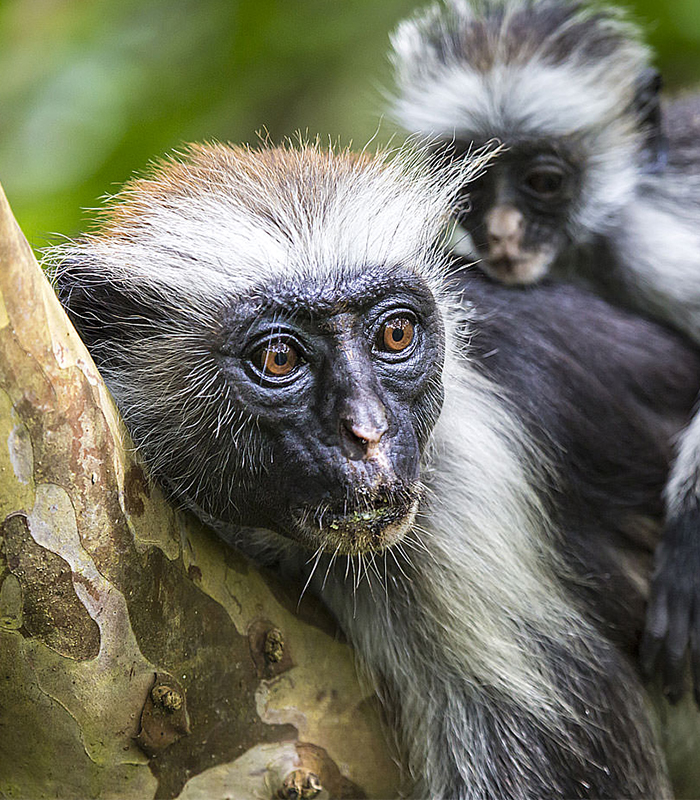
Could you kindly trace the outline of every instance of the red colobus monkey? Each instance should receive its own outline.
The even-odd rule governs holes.
[[[51,253],[59,296],[91,351],[156,479],[226,540],[289,578],[309,584],[328,603],[376,681],[415,781],[414,796],[441,800],[516,800],[550,798],[670,798],[671,790],[658,734],[628,651],[643,620],[645,578],[662,512],[660,499],[671,453],[669,442],[692,405],[700,367],[699,356],[670,333],[572,287],[547,287],[516,296],[469,272],[454,283],[441,236],[452,202],[472,169],[435,170],[405,156],[393,159],[324,152],[312,146],[254,151],[226,146],[197,146],[182,162],[166,161],[115,199],[100,232]]]

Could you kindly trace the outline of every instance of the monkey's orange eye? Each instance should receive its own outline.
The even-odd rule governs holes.
[[[297,365],[299,360],[298,352],[287,342],[280,340],[269,342],[254,354],[253,361],[263,375],[272,378],[282,378],[290,375]]]
[[[400,317],[390,319],[384,325],[381,332],[381,341],[382,349],[389,352],[400,352],[405,350],[412,344],[414,337],[414,325],[408,318]]]

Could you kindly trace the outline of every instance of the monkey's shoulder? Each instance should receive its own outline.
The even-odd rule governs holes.
[[[566,284],[548,284],[516,289],[497,285],[475,271],[465,271],[460,277],[465,314],[470,331],[471,362],[515,399],[522,410],[541,425],[552,425],[564,438],[594,436],[603,450],[611,449],[606,437],[618,447],[628,446],[637,453],[645,442],[658,446],[660,433],[671,434],[687,421],[700,387],[700,352],[681,336],[657,323],[617,307],[583,289]]]

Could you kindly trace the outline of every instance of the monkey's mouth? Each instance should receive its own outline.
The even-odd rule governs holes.
[[[323,504],[313,508],[297,509],[292,513],[295,531],[303,543],[315,549],[320,547],[327,552],[348,555],[370,552],[380,552],[399,542],[412,526],[419,508],[420,500],[419,492],[413,489],[390,502],[382,501],[370,505],[366,500],[362,505],[339,509]]]
[[[546,247],[536,252],[528,253],[522,253],[516,256],[503,256],[498,258],[486,257],[479,264],[487,275],[506,285],[527,285],[535,283],[546,275],[554,257],[554,252]]]

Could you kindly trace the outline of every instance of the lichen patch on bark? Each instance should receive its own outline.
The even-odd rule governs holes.
[[[11,463],[14,471],[15,476],[20,483],[28,484],[32,481],[33,475],[33,453],[29,434],[25,426],[18,422],[13,428],[7,440],[7,445]]]
[[[0,480],[2,488],[0,492],[0,522],[9,514],[18,510],[29,510],[34,502],[33,468],[31,474],[26,472],[29,458],[25,453],[18,458],[17,450],[13,448],[13,437],[17,436],[16,431],[19,426],[27,433],[22,435],[22,442],[31,446],[31,441],[26,427],[14,409],[9,395],[0,388]],[[18,466],[21,478],[17,476]],[[0,385],[3,380],[0,373]],[[31,460],[33,467],[33,453]]]
[[[124,494],[126,511],[133,516],[141,516],[144,512],[145,508],[144,501],[150,497],[151,491],[149,484],[143,469],[138,465],[132,465],[126,472],[124,479]]]
[[[35,638],[62,655],[79,660],[87,660],[95,657],[99,650],[100,640],[99,629],[77,596],[71,577],[71,567],[64,559],[41,546],[32,538],[27,517],[21,514],[14,514],[5,519],[2,525],[2,546],[9,571],[18,581],[22,590],[22,626],[20,630],[27,636]]]
[[[17,578],[3,567],[0,571],[0,628],[11,631],[18,630],[23,627],[23,604],[21,584]],[[0,566],[5,560],[0,558]]]
[[[6,327],[9,323],[9,318],[5,304],[5,302],[0,294],[0,329]]]

